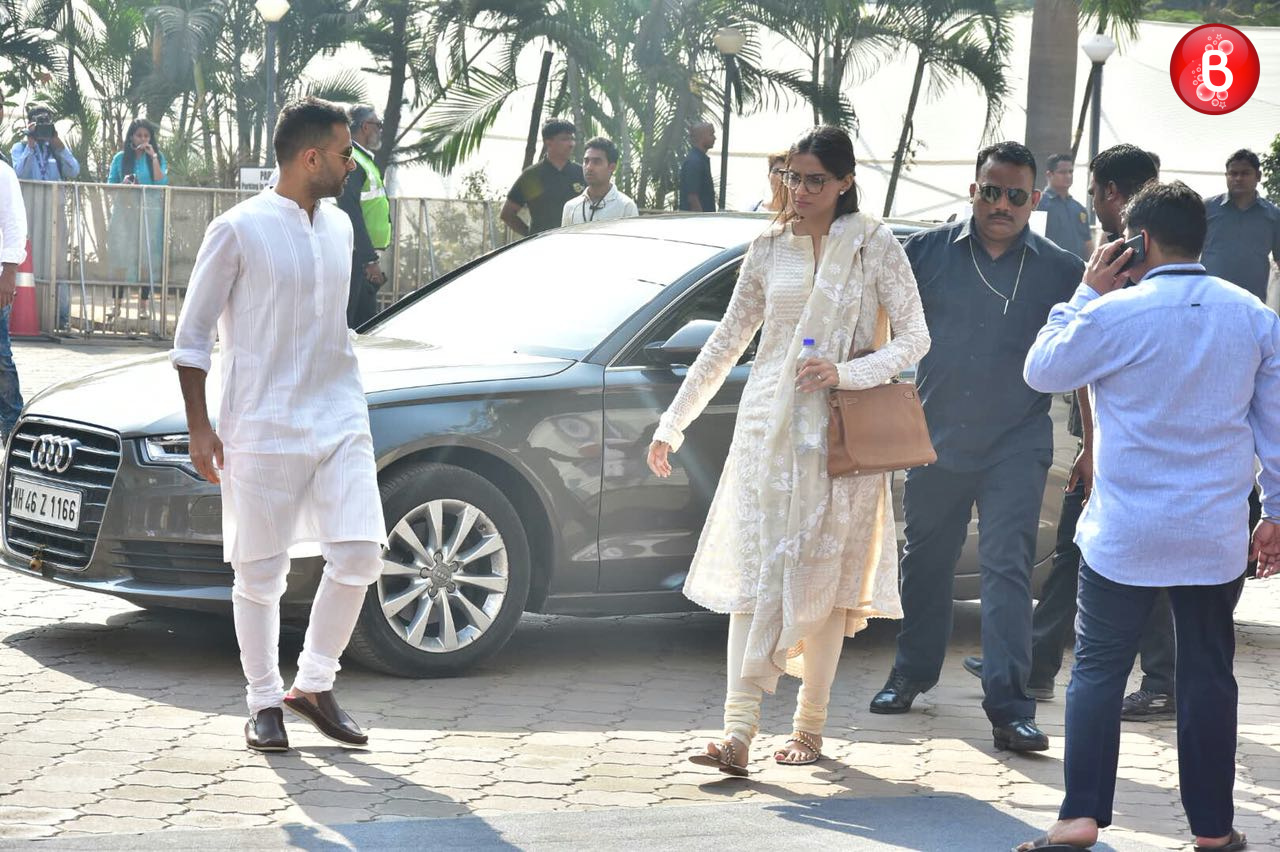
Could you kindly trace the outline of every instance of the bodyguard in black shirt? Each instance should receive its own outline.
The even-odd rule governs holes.
[[[561,119],[550,119],[543,125],[542,136],[546,155],[544,159],[525,170],[512,187],[500,215],[501,220],[521,237],[560,227],[564,203],[582,193],[585,187],[585,179],[581,165],[572,161],[576,138],[576,128],[572,123]],[[527,227],[517,214],[522,207],[529,207],[530,223]]]
[[[907,471],[904,497],[906,547],[901,565],[903,618],[894,667],[883,690],[871,702],[872,713],[905,713],[917,695],[937,684],[951,631],[954,571],[975,505],[979,514],[984,702],[997,750],[1036,751],[1048,749],[1048,737],[1035,725],[1035,702],[1026,692],[1030,664],[1032,603],[1030,581],[1040,511],[1053,447],[1050,396],[1031,389],[1021,377],[1026,355],[1055,303],[1068,301],[1083,276],[1084,261],[1029,230],[1028,222],[1041,194],[1035,188],[1037,173],[1032,152],[1020,143],[1006,142],[985,148],[978,156],[971,218],[916,234],[904,246],[916,277],[933,344],[917,370],[919,390],[938,459],[937,464]]]
[[[714,127],[709,122],[702,122],[693,126],[690,131],[691,148],[681,166],[678,209],[683,211],[712,212],[716,210],[715,190],[708,151],[714,146],[716,139]]]

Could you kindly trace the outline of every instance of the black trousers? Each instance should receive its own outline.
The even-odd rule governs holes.
[[[363,267],[357,269],[353,264],[349,293],[349,299],[347,309],[347,323],[349,328],[356,328],[378,313],[377,289],[365,279]]]
[[[1243,578],[1217,586],[1172,586],[1168,590],[1177,637],[1176,694],[1180,794],[1194,835],[1220,837],[1232,831],[1238,689],[1233,673],[1235,642],[1233,612]],[[1121,707],[1128,677],[1149,611],[1156,605],[1159,588],[1122,585],[1107,579],[1082,563],[1080,572],[1074,668],[1067,692],[1064,770],[1066,793],[1060,812],[1060,819],[1093,818],[1103,828],[1111,823],[1121,734]]]
[[[1065,650],[1073,638],[1079,570],[1081,555],[1074,541],[1078,521],[1082,513],[1085,495],[1083,484],[1064,494],[1052,567],[1033,614],[1032,633],[1032,661],[1028,685],[1040,688],[1051,687],[1062,665]],[[1140,654],[1144,676],[1141,688],[1164,694],[1174,695],[1174,665],[1175,657],[1172,618],[1167,595],[1161,593],[1143,632]]]
[[[984,709],[994,725],[1035,716],[1035,701],[1025,693],[1030,669],[1031,611],[1030,575],[1035,556],[1035,542],[1051,451],[1038,450],[1019,453],[979,471],[957,472],[934,465],[907,471],[904,490],[905,546],[901,565],[903,618],[898,640],[895,668],[911,680],[931,685],[938,681],[952,630],[954,571],[967,536],[968,526],[975,504],[979,514],[979,548],[981,593]]]

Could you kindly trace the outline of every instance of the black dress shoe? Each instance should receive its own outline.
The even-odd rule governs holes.
[[[283,711],[278,706],[261,710],[251,716],[245,726],[246,743],[250,749],[265,752],[281,752],[289,750],[289,744],[283,721]]]
[[[314,694],[314,700],[299,696],[285,696],[284,703],[290,710],[307,720],[323,735],[333,740],[346,745],[366,745],[368,738],[353,719],[339,707],[331,690]]]
[[[1034,719],[1019,719],[1008,723],[993,726],[994,746],[996,750],[1006,750],[1018,752],[1046,751],[1049,747],[1048,736],[1038,728]]]
[[[899,714],[908,712],[919,693],[929,690],[933,685],[911,680],[894,668],[882,690],[875,695],[870,704],[870,712],[877,714]]]
[[[1038,701],[1052,701],[1055,694],[1055,688],[1052,680],[1043,686],[1028,685],[1025,691],[1028,696]],[[983,675],[983,658],[978,656],[966,656],[963,661],[963,666],[965,670],[977,678],[981,679]]]

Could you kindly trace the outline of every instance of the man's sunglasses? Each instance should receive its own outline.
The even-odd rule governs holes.
[[[1022,207],[1029,201],[1031,194],[1028,190],[1020,188],[1006,188],[989,184],[984,184],[979,187],[978,194],[986,203],[993,204],[998,203],[1002,195],[1006,196],[1011,204],[1016,207]]]
[[[354,148],[351,147],[347,148],[340,152],[336,152],[322,147],[317,147],[316,150],[339,157],[349,163],[354,160]]]

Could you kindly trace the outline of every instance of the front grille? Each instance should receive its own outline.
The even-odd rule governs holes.
[[[112,547],[113,563],[116,567],[129,572],[135,580],[152,584],[181,585],[231,586],[233,581],[232,567],[223,561],[223,546],[184,542],[172,543],[135,540],[125,540]]]
[[[41,418],[24,418],[16,427],[10,439],[5,477],[5,536],[9,550],[20,557],[30,559],[38,554],[41,561],[53,567],[76,571],[83,570],[91,560],[102,523],[109,494],[121,460],[120,436],[112,432],[63,421]],[[77,530],[65,529],[34,520],[13,517],[9,510],[15,474],[54,486],[81,491],[80,521]],[[44,435],[77,441],[69,469],[60,473],[36,468],[32,462],[32,449]]]

